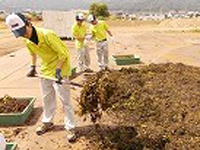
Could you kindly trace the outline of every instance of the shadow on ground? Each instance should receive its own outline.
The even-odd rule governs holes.
[[[158,139],[152,139],[144,137],[145,138],[140,137],[137,132],[135,128],[131,126],[112,126],[100,124],[95,124],[97,125],[91,125],[87,126],[77,127],[77,130],[76,130],[78,138],[84,137],[88,140],[90,141],[89,148],[100,149],[112,149],[123,150],[121,149],[130,150],[142,150],[146,149],[151,150],[160,150],[164,149],[165,145],[168,141],[162,137]]]

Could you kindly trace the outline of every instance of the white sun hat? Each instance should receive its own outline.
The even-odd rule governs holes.
[[[76,16],[76,20],[79,21],[83,21],[85,18],[83,13],[78,13]]]
[[[88,23],[89,21],[90,23],[96,20],[96,17],[92,14],[90,14],[87,19],[88,19]]]

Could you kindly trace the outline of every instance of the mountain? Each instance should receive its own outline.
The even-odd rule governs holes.
[[[118,9],[136,12],[147,11],[162,11],[179,10],[187,10],[200,11],[200,0],[110,0],[109,3],[108,3],[111,9]]]
[[[136,12],[147,11],[159,11],[180,10],[192,10],[196,11],[196,10],[200,11],[200,4],[199,0],[0,0],[0,9],[3,10],[13,11],[25,9],[31,9],[38,10],[51,9],[55,10],[56,9],[61,10],[82,9],[88,9],[91,3],[95,2],[99,2],[102,1],[107,3],[109,7],[110,10],[120,10]]]

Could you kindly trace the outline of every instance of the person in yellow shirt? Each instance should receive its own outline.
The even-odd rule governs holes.
[[[84,15],[85,14],[79,13],[76,16],[76,22],[73,24],[72,29],[73,36],[76,40],[77,57],[78,61],[78,70],[81,72],[89,72],[93,71],[89,68],[90,62],[90,58],[88,48],[88,46],[85,38],[87,33],[87,27],[84,21],[85,20]]]
[[[41,58],[41,85],[43,97],[43,114],[42,125],[37,128],[36,133],[39,135],[43,134],[54,126],[53,122],[53,118],[55,113],[56,105],[56,96],[55,94],[57,90],[58,95],[62,102],[64,110],[64,116],[65,128],[67,131],[67,137],[70,142],[76,141],[76,136],[74,132],[75,124],[74,115],[74,111],[70,99],[70,91],[69,80],[68,78],[70,74],[70,55],[67,47],[56,34],[52,31],[47,29],[39,28],[32,26],[31,22],[27,20],[23,14],[19,13],[13,13],[8,15],[6,19],[6,23],[9,27],[16,37],[22,37],[25,39],[25,43],[30,53],[31,57],[31,70],[27,76],[30,77],[34,77],[36,72],[35,69],[37,57]],[[57,79],[56,82],[52,79],[54,78]]]
[[[101,21],[97,20],[95,16],[92,14],[91,13],[88,17],[88,20],[91,24],[90,30],[92,38],[95,39],[96,43],[97,54],[98,58],[98,62],[100,69],[107,69],[108,67],[108,56],[109,58],[108,49],[108,42],[107,35],[108,33],[110,37],[113,38],[113,36],[106,22],[105,21]]]

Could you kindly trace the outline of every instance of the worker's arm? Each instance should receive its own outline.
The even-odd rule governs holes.
[[[36,54],[32,53],[29,55],[31,56],[31,60],[30,64],[31,64],[29,72],[27,73],[27,77],[35,77],[37,73],[36,70],[37,57]]]
[[[36,66],[37,61],[37,57],[36,54],[32,53],[34,54],[31,54],[31,66]]]
[[[104,26],[104,28],[109,35],[110,37],[114,37],[113,36],[110,30],[109,31],[109,27],[107,23],[105,22],[103,22]]]
[[[59,60],[58,59],[57,67],[58,69],[62,69],[64,62],[65,61]]]
[[[25,43],[29,52],[30,56],[30,65],[32,66],[36,66],[37,60],[37,56],[34,51],[32,47],[28,44],[27,44],[25,40]]]
[[[73,33],[73,37],[80,42],[83,42],[85,39],[86,34],[84,37],[79,37],[74,31]]]
[[[113,35],[110,30],[106,30],[110,37],[113,37]]]
[[[47,43],[57,54],[58,56],[58,62],[56,67],[55,76],[58,80],[58,81],[56,82],[61,84],[62,76],[61,71],[63,67],[64,62],[68,59],[70,59],[70,55],[67,47],[63,41],[54,33],[53,32],[46,35]]]
[[[83,42],[85,39],[86,34],[84,37],[80,37],[75,27],[76,26],[72,26],[72,30],[71,28],[73,36],[73,37],[80,42]]]
[[[91,27],[89,33],[87,33],[86,39],[89,40],[95,40],[95,33]]]
[[[86,37],[84,38],[88,41],[89,41],[93,39],[94,38],[91,33],[87,33]]]
[[[79,42],[83,42],[85,39],[85,37],[75,37],[77,36],[73,37],[79,41]]]
[[[92,30],[91,35],[91,39],[93,39],[94,41],[95,37],[96,37],[94,32]]]
[[[57,66],[57,67],[62,68],[63,64],[63,62],[65,62],[68,58],[69,60],[70,55],[67,47],[65,43],[53,32],[51,33],[50,33],[45,37],[48,45],[57,53],[58,59],[59,60]]]

